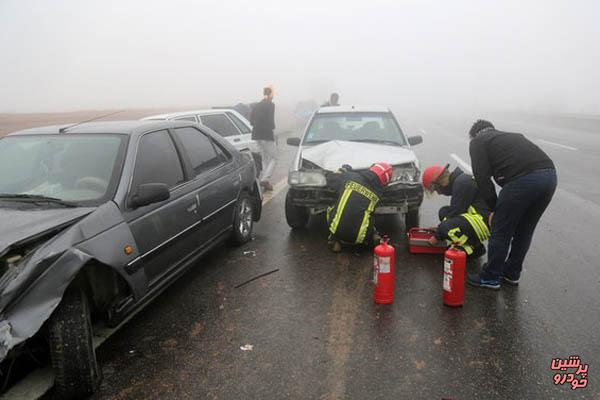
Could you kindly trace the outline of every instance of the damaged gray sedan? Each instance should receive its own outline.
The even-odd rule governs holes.
[[[0,360],[7,360],[16,356],[29,339],[42,336],[46,340],[55,375],[55,389],[64,397],[79,397],[93,392],[99,383],[101,375],[93,345],[93,327],[101,324],[116,326],[156,296],[206,252],[227,238],[240,245],[251,239],[253,223],[260,218],[262,199],[256,180],[253,161],[235,150],[225,139],[190,122],[164,121],[124,121],[81,124],[69,127],[51,127],[31,129],[15,133],[0,140]]]

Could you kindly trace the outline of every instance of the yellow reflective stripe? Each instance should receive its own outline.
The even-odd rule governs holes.
[[[465,214],[462,214],[468,221],[473,227],[477,234],[478,238],[482,241],[489,239],[490,235],[490,231],[486,224],[482,215],[477,212],[475,208],[471,205]]]
[[[479,224],[482,231],[483,231],[485,240],[489,239],[490,235],[490,233],[489,229],[486,224],[482,216],[478,214],[475,218],[475,219]]]
[[[366,237],[367,229],[369,225],[369,218],[371,214],[374,210],[377,203],[377,201],[371,201],[367,210],[365,211],[359,232],[357,237],[356,244],[358,244],[363,243]]]
[[[490,233],[488,228],[484,221],[483,217],[479,214],[476,214],[472,216],[472,217],[475,222],[479,227],[482,233],[481,240],[482,241],[486,240],[490,237]]]
[[[374,201],[377,202],[379,201],[379,197],[373,192],[366,187],[358,183],[353,181],[350,181],[346,183],[346,190],[350,189],[351,190],[355,191],[360,194],[367,198],[372,202]]]
[[[473,215],[471,215],[467,213],[461,215],[467,220],[474,230],[478,238],[481,240],[484,235],[480,228],[478,224],[472,216]]]
[[[473,216],[469,216],[469,221],[476,231],[477,235],[480,240],[481,241],[485,241],[487,238],[484,227],[483,227],[481,222],[477,217]]]
[[[336,233],[341,217],[342,214],[348,200],[348,199],[352,192],[353,191],[347,188],[346,188],[341,198],[333,220],[330,226],[330,232],[334,234]]]
[[[369,222],[369,213],[365,211],[364,215],[358,235],[356,240],[356,244],[360,244],[361,243],[365,240],[367,229]]]
[[[474,250],[473,250],[472,246],[468,245],[464,245],[462,246],[461,246],[465,251],[468,254],[466,255],[470,255],[472,254]]]
[[[467,242],[468,238],[467,236],[463,234],[460,230],[461,229],[457,227],[448,231],[448,236],[452,241],[454,244],[463,245]],[[456,233],[462,234],[459,236]]]

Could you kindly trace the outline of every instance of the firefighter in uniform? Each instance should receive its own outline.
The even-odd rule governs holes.
[[[439,211],[440,224],[437,226],[435,235],[429,242],[434,245],[441,240],[446,240],[462,248],[468,256],[479,257],[485,254],[485,247],[482,243],[490,238],[490,233],[488,224],[489,208],[479,193],[477,185],[473,177],[465,173],[458,167],[451,172],[447,170],[449,166],[434,165],[425,169],[423,173],[423,186],[427,192],[434,192],[451,197],[450,205],[442,207]]]
[[[390,181],[392,177],[392,168],[388,163],[376,163],[368,171],[353,171],[351,167],[345,165],[341,170],[341,174],[335,174],[329,178],[332,186],[336,188],[338,198],[334,206],[330,207],[327,212],[327,218],[329,226],[329,248],[335,252],[341,252],[341,244],[366,245],[372,244],[376,237],[376,231],[371,220],[371,216],[381,196],[383,189]]]

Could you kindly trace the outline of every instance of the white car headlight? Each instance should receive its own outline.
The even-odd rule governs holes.
[[[327,185],[327,181],[325,175],[320,172],[294,171],[290,171],[288,178],[289,185],[294,186],[307,186],[324,187]]]
[[[419,183],[420,172],[418,168],[412,163],[393,166],[393,172],[392,179],[391,183],[399,182],[406,183]]]

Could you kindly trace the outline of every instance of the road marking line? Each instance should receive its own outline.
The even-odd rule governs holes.
[[[267,204],[269,202],[274,198],[282,191],[287,187],[287,178],[282,179],[282,180],[275,184],[272,192],[268,192],[264,193],[263,198],[263,206]]]
[[[465,169],[470,173],[468,174],[472,174],[472,169],[469,163],[466,162],[460,158],[460,157],[453,153],[451,153],[450,156],[456,161]]]
[[[577,148],[569,146],[554,142],[545,140],[543,139],[537,139],[538,142],[540,142],[555,146],[563,148],[574,151],[578,150]]]

